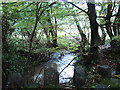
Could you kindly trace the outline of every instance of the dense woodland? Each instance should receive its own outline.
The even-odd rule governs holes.
[[[64,57],[63,51],[69,51],[69,53],[73,53],[77,55],[77,58],[74,59],[75,63],[74,64],[75,67],[79,65],[83,67],[88,77],[88,78],[85,84],[80,87],[85,88],[95,88],[95,84],[103,83],[107,88],[111,87],[112,88],[116,88],[120,87],[120,83],[115,85],[110,79],[103,78],[98,74],[96,70],[99,65],[106,65],[110,67],[112,71],[116,71],[116,73],[112,74],[112,78],[120,79],[120,68],[118,64],[120,65],[120,26],[120,2],[106,2],[102,1],[100,2],[96,2],[93,0],[93,2],[36,2],[32,1],[28,2],[2,2],[2,81],[4,89],[6,87],[10,72],[17,72],[24,76],[28,73],[30,68],[34,67],[42,63],[49,61],[51,54],[56,52],[61,51],[60,55]],[[14,88],[13,84],[8,88]],[[24,88],[24,85],[19,87],[20,88]],[[78,83],[75,87],[79,87]],[[33,88],[43,87],[38,85],[38,87]],[[72,87],[67,86],[70,88]],[[21,85],[21,83],[18,84]]]

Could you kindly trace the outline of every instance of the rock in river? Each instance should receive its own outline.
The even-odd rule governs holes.
[[[57,65],[54,63],[48,62],[50,63],[47,63],[46,67],[45,65],[44,74],[44,85],[46,86],[51,84],[52,85],[58,85],[59,83],[59,75],[57,69]]]
[[[85,83],[86,79],[86,75],[84,70],[81,66],[77,66],[76,68],[75,66],[73,79],[73,83],[77,88],[81,88]]]

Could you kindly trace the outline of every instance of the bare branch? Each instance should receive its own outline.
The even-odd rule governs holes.
[[[59,75],[70,65],[73,60],[75,60],[78,56],[74,57],[70,62],[70,63],[68,63],[67,67],[66,65],[64,69],[62,69],[62,70],[59,74]]]
[[[22,9],[18,11],[17,12],[17,13],[22,11],[30,6],[36,2],[33,2],[31,3]]]
[[[107,18],[104,16],[97,16],[97,18]]]
[[[38,16],[41,16],[46,9],[50,7],[54,4],[56,4],[56,2],[54,2],[49,5],[47,6],[49,7],[47,7],[41,11],[40,15]]]
[[[114,0],[114,4],[113,8],[111,12],[113,13],[113,12],[115,8],[115,0]]]
[[[41,1],[40,7],[38,9],[38,15],[39,13],[39,12],[42,6],[42,2]]]
[[[82,11],[88,15],[88,14],[89,13],[84,10],[80,8],[71,2],[66,2],[69,3],[77,8]]]

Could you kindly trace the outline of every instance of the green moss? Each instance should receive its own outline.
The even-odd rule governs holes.
[[[106,79],[108,78],[104,79],[103,78],[102,83],[110,88],[118,88],[119,87],[120,89],[120,87],[119,83],[115,83],[112,79]]]

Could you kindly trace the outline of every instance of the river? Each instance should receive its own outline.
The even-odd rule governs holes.
[[[34,81],[38,83],[38,82],[42,84],[41,85],[45,82],[43,80],[44,76],[44,72],[43,67],[49,63],[50,62],[57,64],[57,70],[60,74],[61,71],[61,74],[59,76],[59,83],[66,83],[70,82],[71,78],[73,77],[74,69],[73,63],[76,61],[72,61],[70,65],[67,67],[66,67],[75,56],[76,58],[76,55],[71,53],[67,51],[58,51],[53,53],[52,53],[50,57],[50,60],[48,62],[42,63],[42,64],[35,67],[34,68],[34,73],[33,78],[34,76]],[[64,71],[61,70],[65,69],[64,70]]]

